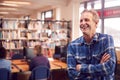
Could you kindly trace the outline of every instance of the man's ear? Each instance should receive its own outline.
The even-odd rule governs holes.
[[[98,25],[98,21],[94,23],[96,23],[96,25]]]
[[[95,25],[98,25],[98,22],[94,22],[97,24]],[[97,28],[97,26],[95,27]]]
[[[98,24],[98,22],[95,23]]]

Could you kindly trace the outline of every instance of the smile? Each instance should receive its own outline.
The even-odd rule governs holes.
[[[83,30],[85,30],[89,28],[89,25],[85,24],[86,25],[82,25],[79,27]]]

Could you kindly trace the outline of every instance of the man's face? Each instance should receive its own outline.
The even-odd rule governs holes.
[[[82,13],[80,21],[80,28],[83,34],[90,35],[95,33],[96,31],[97,22],[96,24],[94,20],[93,22],[93,15],[92,14],[88,12],[83,12],[85,13]]]

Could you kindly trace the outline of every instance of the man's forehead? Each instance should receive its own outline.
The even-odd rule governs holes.
[[[85,12],[81,14],[81,18],[90,18],[94,16],[89,12]]]

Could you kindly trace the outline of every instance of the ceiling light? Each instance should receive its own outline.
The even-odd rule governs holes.
[[[11,4],[5,3],[0,3],[0,5],[9,6],[17,7],[19,5],[15,4]]]
[[[4,1],[4,3],[13,4],[26,5],[30,5],[30,2],[25,2],[13,1]]]
[[[0,14],[9,14],[9,12],[0,12]]]
[[[0,7],[0,10],[18,10],[15,8],[10,8],[4,7]]]

